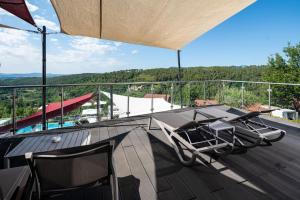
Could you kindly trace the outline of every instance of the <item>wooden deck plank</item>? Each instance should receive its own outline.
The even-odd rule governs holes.
[[[156,192],[166,191],[171,189],[171,187],[168,183],[164,177],[162,177],[158,176],[156,172],[160,168],[156,165],[159,164],[156,162],[152,152],[152,149],[150,141],[146,142],[146,140],[144,143],[140,141],[139,135],[141,135],[145,133],[144,129],[140,128],[136,128],[136,129],[130,132],[129,135],[131,141],[144,168]]]
[[[130,168],[133,175],[139,179],[140,179],[140,183],[139,192],[142,200],[144,199],[147,200],[152,200],[157,199],[157,195],[153,186],[143,167],[133,146],[128,146],[123,148]]]
[[[127,158],[126,158],[122,143],[118,137],[116,136],[118,135],[117,130],[113,127],[107,127],[107,133],[110,138],[114,138],[116,139],[116,143],[115,150],[113,156],[113,157],[115,161],[116,170],[116,174],[118,178],[120,191],[120,198],[123,200],[141,200],[140,195],[138,189],[139,189],[140,182],[141,181],[133,176],[129,166]]]

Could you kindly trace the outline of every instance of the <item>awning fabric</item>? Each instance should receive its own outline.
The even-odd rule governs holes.
[[[24,0],[0,0],[0,7],[11,13],[16,16],[33,25],[36,26],[34,21],[26,5]]]
[[[94,37],[123,42],[154,46],[173,49],[179,49],[183,47],[188,43],[200,36],[256,1],[254,0],[91,0],[87,1],[79,0],[51,0],[60,22],[62,32],[67,34]]]

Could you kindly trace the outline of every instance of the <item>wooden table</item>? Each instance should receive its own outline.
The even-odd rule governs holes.
[[[30,174],[30,170],[28,166],[21,166],[23,167],[18,167],[0,170],[0,199],[6,200],[10,200],[14,196],[16,199],[21,198],[24,189],[27,183]]]

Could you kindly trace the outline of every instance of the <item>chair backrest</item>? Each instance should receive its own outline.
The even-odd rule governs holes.
[[[78,187],[92,184],[102,179],[107,178],[111,174],[112,166],[112,162],[111,160],[113,148],[113,144],[109,142],[104,143],[94,143],[94,144],[81,147],[77,147],[61,150],[59,151],[47,152],[47,154],[33,154],[29,163],[33,174],[38,182],[41,192],[46,191],[64,190]]]

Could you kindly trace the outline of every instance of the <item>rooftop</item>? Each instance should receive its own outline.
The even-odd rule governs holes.
[[[265,147],[258,147],[251,149],[246,153],[223,156],[209,164],[209,157],[205,153],[198,158],[195,167],[184,167],[178,160],[174,151],[166,137],[155,123],[151,129],[147,130],[149,114],[127,118],[105,121],[79,128],[69,128],[46,131],[39,134],[30,134],[26,136],[14,136],[15,140],[23,140],[5,156],[10,158],[10,165],[15,166],[22,164],[21,155],[28,151],[41,152],[68,147],[85,145],[99,141],[116,139],[116,148],[114,154],[116,173],[118,177],[121,199],[173,199],[184,200],[197,199],[296,199],[300,196],[299,185],[300,176],[298,172],[300,168],[299,155],[300,148],[298,144],[300,140],[299,127],[292,127],[279,122],[269,121],[267,122],[287,131],[287,137],[271,146]],[[170,115],[175,113],[188,118],[192,118],[193,112],[192,108],[169,111]],[[62,141],[56,144],[50,142],[53,135],[61,135]],[[79,193],[86,193],[95,197],[96,193],[86,190]],[[80,196],[72,194],[69,199],[76,199]],[[90,195],[85,198],[90,199]]]

